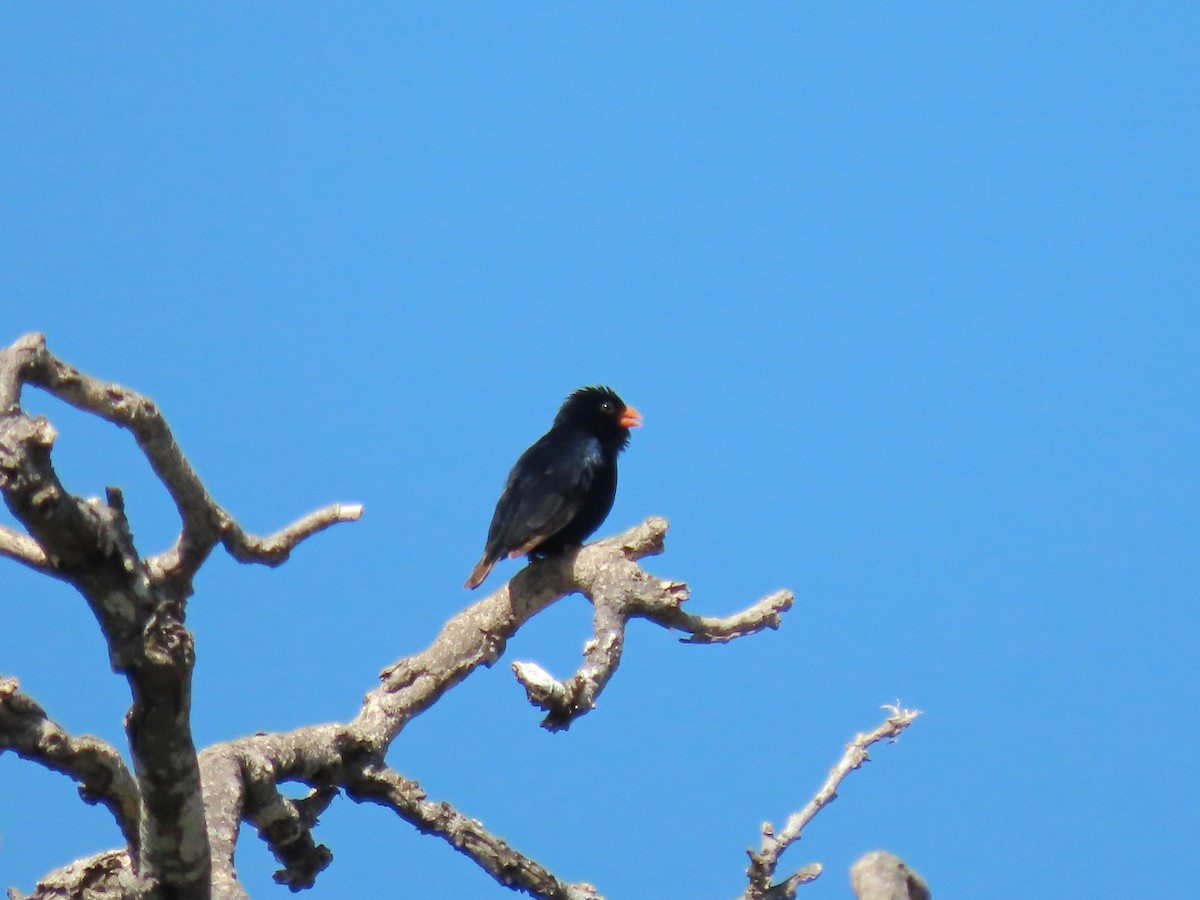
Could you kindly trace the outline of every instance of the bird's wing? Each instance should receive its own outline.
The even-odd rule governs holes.
[[[600,443],[593,437],[565,440],[552,432],[536,443],[519,459],[512,472],[496,511],[495,534],[488,540],[503,552],[511,556],[523,555],[570,523],[580,509],[602,459]]]

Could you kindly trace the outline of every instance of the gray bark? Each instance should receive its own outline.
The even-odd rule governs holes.
[[[65,865],[38,882],[34,898],[245,898],[233,861],[241,823],[250,823],[281,864],[275,880],[295,891],[312,886],[333,855],[313,837],[317,817],[342,791],[353,800],[383,805],[412,826],[449,842],[502,884],[542,899],[601,900],[593,885],[566,883],[448,804],[428,800],[418,783],[385,765],[386,751],[407,724],[478,669],[498,661],[509,641],[530,618],[571,593],[583,593],[594,606],[593,631],[578,672],[562,681],[527,662],[512,666],[531,703],[545,711],[544,727],[560,731],[590,711],[619,667],[628,621],[645,618],[693,643],[721,643],[778,627],[794,600],[789,590],[774,592],[731,617],[706,617],[686,612],[687,586],[649,574],[640,560],[663,552],[667,521],[659,517],[564,556],[535,561],[502,587],[451,618],[428,648],[387,667],[352,719],[227,741],[196,752],[190,719],[193,637],[184,622],[195,573],[219,544],[239,562],[279,565],[301,542],[327,527],[360,518],[358,504],[331,504],[264,538],[248,534],[209,494],[151,399],[79,372],[50,353],[41,335],[28,335],[0,353],[0,491],[25,533],[0,526],[0,556],[72,585],[89,605],[104,636],[112,670],[127,680],[133,701],[126,720],[132,772],[115,749],[97,738],[68,735],[13,678],[0,677],[0,748],[76,779],[85,802],[103,804],[115,818],[127,846]],[[119,489],[109,488],[105,501],[75,497],[60,483],[50,459],[56,432],[47,420],[26,414],[21,405],[21,390],[30,384],[130,432],[179,510],[180,531],[172,546],[155,555],[140,556]],[[746,898],[788,897],[821,872],[814,864],[773,885],[779,855],[829,800],[837,783],[865,759],[868,744],[903,731],[917,713],[896,709],[882,727],[853,741],[830,787],[791,819],[777,838],[766,825],[762,849],[752,854]],[[306,783],[311,793],[297,801],[280,791],[283,782]]]

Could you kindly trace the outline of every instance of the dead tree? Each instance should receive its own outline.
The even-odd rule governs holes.
[[[582,900],[601,896],[592,885],[565,882],[447,803],[429,800],[417,782],[387,765],[384,754],[406,725],[479,667],[498,661],[508,641],[529,618],[570,594],[583,593],[593,606],[593,631],[578,672],[562,682],[529,662],[511,665],[530,702],[544,711],[543,727],[561,731],[592,709],[620,662],[628,620],[647,619],[696,643],[721,643],[779,626],[794,597],[784,589],[727,618],[707,617],[686,612],[687,585],[650,575],[638,561],[662,552],[668,522],[658,517],[566,556],[533,562],[501,588],[450,619],[428,649],[387,666],[353,719],[246,737],[197,750],[189,720],[195,639],[184,623],[194,577],[218,543],[239,562],[279,566],[303,540],[334,524],[359,519],[358,504],[331,504],[264,538],[249,534],[209,495],[152,399],[80,372],[51,354],[42,336],[33,333],[0,352],[0,491],[24,532],[0,526],[0,555],[74,587],[100,623],[113,672],[125,678],[133,700],[125,721],[132,772],[117,749],[96,737],[69,734],[11,677],[0,676],[0,752],[7,751],[76,780],[83,801],[109,809],[126,846],[73,862],[44,877],[32,898],[240,898],[247,895],[235,876],[234,847],[242,822],[251,823],[281,865],[275,880],[293,890],[311,887],[333,854],[313,837],[317,818],[338,796],[381,805],[419,830],[447,841],[502,884],[539,898]],[[75,497],[61,484],[50,458],[56,434],[51,422],[23,411],[20,393],[29,384],[131,433],[178,510],[181,526],[173,545],[156,555],[140,556],[119,488],[110,487],[104,500]],[[866,760],[869,745],[898,736],[919,713],[892,707],[882,726],[854,738],[817,795],[779,830],[763,825],[760,849],[750,851],[744,900],[783,900],[821,873],[816,864],[777,880],[779,856],[833,797],[842,779]],[[861,898],[920,897],[923,883],[890,854],[872,854],[856,864],[855,888]],[[280,790],[287,783],[307,785],[307,796],[294,800]]]

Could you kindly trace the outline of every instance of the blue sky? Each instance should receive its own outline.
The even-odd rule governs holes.
[[[647,418],[622,460],[621,489],[604,534],[660,513],[673,522],[666,553],[647,568],[691,584],[693,610],[724,614],[785,585],[799,598],[781,631],[717,649],[682,645],[650,625],[634,626],[622,667],[595,712],[561,735],[543,733],[506,666],[518,658],[570,675],[589,629],[587,603],[572,597],[523,630],[500,666],[478,673],[399,737],[389,761],[567,879],[594,881],[609,898],[732,897],[743,888],[744,848],[810,798],[850,736],[881,721],[880,704],[898,699],[927,714],[851,779],[784,861],[828,866],[805,898],[848,897],[846,867],[880,846],[904,856],[942,897],[1007,898],[1014,866],[1026,897],[1189,896],[1200,790],[1194,705],[1198,575],[1200,85],[1193,4],[893,4],[862,7],[798,4],[355,4],[333,8],[247,4],[70,9],[8,4],[0,13],[0,292],[7,342],[36,329],[72,364],[155,397],[213,494],[249,528],[263,533],[334,499],[365,503],[363,520],[317,537],[277,571],[212,559],[188,611],[198,644],[194,728],[201,743],[350,716],[384,664],[426,645],[445,618],[475,597],[462,590],[508,467],[579,384],[609,382]],[[83,602],[62,586],[0,562],[0,663],[68,729],[120,740],[127,699]],[[317,831],[336,856],[312,896],[509,897],[467,861],[380,810],[337,801]],[[117,843],[106,812],[80,806],[69,781],[0,756],[0,883],[28,888],[51,867]],[[122,485],[143,553],[173,537],[172,507],[126,436],[31,393],[27,404],[55,418],[59,474],[81,495]],[[263,846],[243,834],[238,866],[253,896],[282,896]]]

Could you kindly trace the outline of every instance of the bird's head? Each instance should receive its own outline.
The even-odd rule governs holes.
[[[641,424],[642,418],[636,409],[624,403],[613,389],[603,386],[589,386],[575,391],[565,400],[555,419],[555,426],[572,425],[584,427],[601,437],[607,436],[618,440],[622,449],[629,441],[629,429]]]

